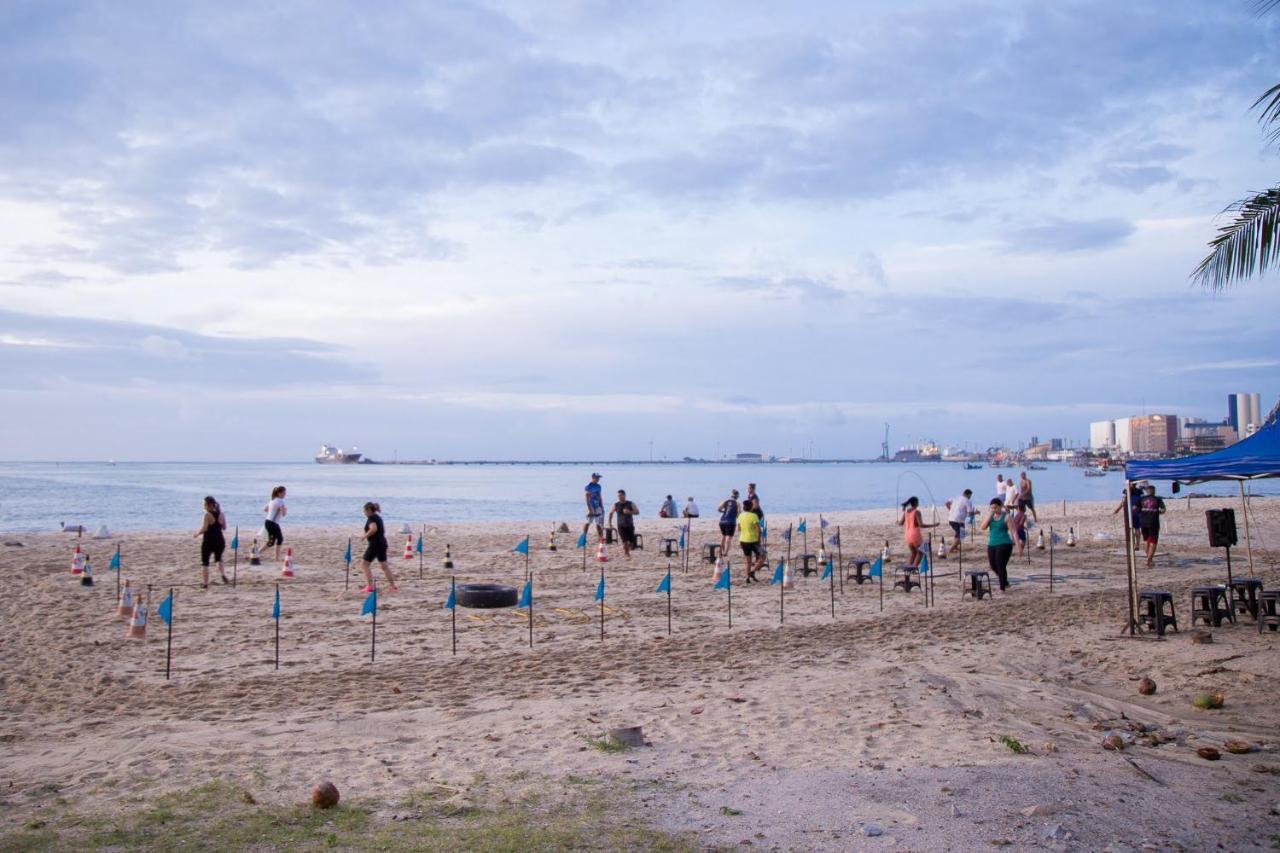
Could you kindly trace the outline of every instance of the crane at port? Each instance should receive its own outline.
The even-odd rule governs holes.
[[[884,440],[882,443],[882,453],[881,458],[886,461],[890,460],[889,447],[889,432],[890,426],[887,422],[884,424],[885,430],[885,435]]]

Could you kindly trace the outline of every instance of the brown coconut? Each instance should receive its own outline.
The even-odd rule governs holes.
[[[1148,677],[1144,677],[1139,680],[1137,687],[1138,692],[1142,695],[1151,695],[1155,694],[1157,690],[1157,686],[1155,681]]]
[[[1197,754],[1205,760],[1214,761],[1219,760],[1220,754],[1216,748],[1210,747],[1202,747],[1197,750]]]
[[[327,780],[321,782],[313,787],[311,793],[311,798],[313,806],[320,809],[328,809],[337,805],[339,801],[340,797],[339,791],[333,783]]]

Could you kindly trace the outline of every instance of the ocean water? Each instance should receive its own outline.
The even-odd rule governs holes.
[[[611,502],[617,489],[625,488],[646,518],[655,517],[661,500],[672,493],[681,507],[686,497],[694,495],[705,519],[735,486],[744,493],[747,482],[757,482],[766,514],[795,515],[855,509],[887,508],[915,494],[926,510],[969,487],[983,503],[994,493],[995,473],[1016,474],[1016,469],[965,470],[961,463],[903,464],[882,463],[782,464],[489,464],[429,466],[382,465],[320,465],[311,463],[0,463],[0,532],[54,532],[62,521],[95,529],[103,523],[113,530],[195,530],[200,523],[202,497],[212,493],[220,502],[231,526],[258,529],[271,486],[283,484],[289,489],[287,526],[360,525],[365,500],[380,502],[388,524],[465,522],[483,520],[573,520],[583,516],[582,492],[592,470],[600,470],[606,500]],[[1038,506],[1062,501],[1118,500],[1124,484],[1119,474],[1087,479],[1079,469],[1051,463],[1048,470],[1031,472]],[[1230,496],[1238,493],[1234,483],[1211,483],[1191,487],[1194,491]],[[1280,495],[1280,480],[1251,484],[1253,494]]]

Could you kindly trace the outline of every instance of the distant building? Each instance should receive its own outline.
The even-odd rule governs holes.
[[[1064,449],[1064,439],[1060,438],[1052,438],[1050,441],[1050,451],[1060,451]]]
[[[754,461],[763,461],[763,454],[759,453],[739,453],[734,456],[737,461],[749,462]]]
[[[1134,418],[1121,418],[1113,421],[1114,431],[1114,446],[1124,453],[1129,453],[1133,451],[1133,447],[1132,430],[1131,425]]]
[[[1260,403],[1260,395],[1256,393],[1241,392],[1227,395],[1228,409],[1227,421],[1235,431],[1237,439],[1244,438],[1251,434],[1250,425],[1255,430],[1261,426],[1262,418]]]
[[[1092,422],[1090,426],[1090,449],[1095,450],[1109,449],[1116,446],[1116,422],[1111,420]]]
[[[1178,417],[1170,414],[1157,414],[1128,418],[1131,446],[1129,452],[1139,454],[1167,455],[1174,452],[1178,437]]]

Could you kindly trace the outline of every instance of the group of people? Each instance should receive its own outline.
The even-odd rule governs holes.
[[[225,574],[223,561],[226,544],[224,532],[227,527],[227,521],[218,501],[212,496],[206,496],[203,500],[202,526],[195,532],[195,537],[201,539],[202,588],[207,589],[209,584],[209,571],[211,562],[216,565],[221,583],[226,584],[231,583]],[[267,534],[266,549],[274,549],[274,560],[278,562],[284,537],[280,522],[287,513],[285,497],[288,490],[282,485],[272,488],[268,501],[261,510],[265,513],[264,528]]]

